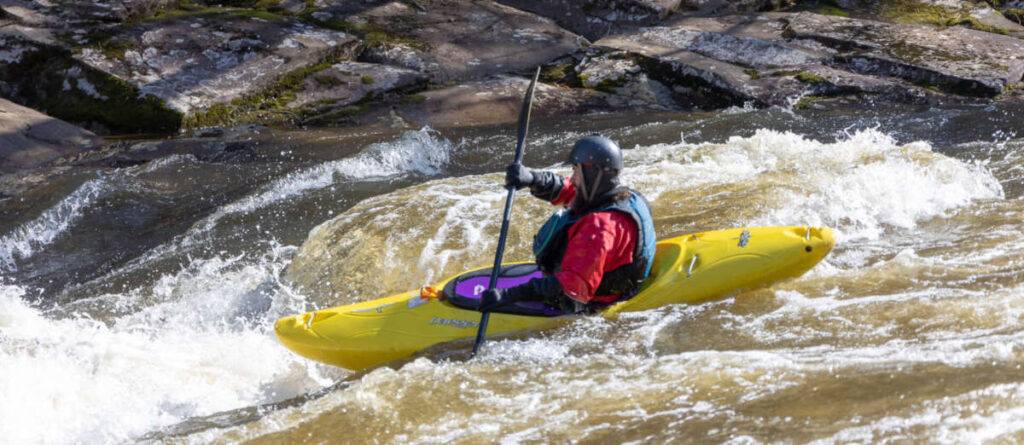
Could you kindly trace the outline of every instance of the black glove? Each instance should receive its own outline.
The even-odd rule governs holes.
[[[539,301],[557,308],[565,310],[564,306],[569,299],[565,297],[560,284],[555,276],[546,276],[539,278],[534,278],[527,282],[510,288],[498,289],[488,289],[483,292],[477,309],[482,312],[486,312],[522,301]],[[568,314],[574,310],[566,310]]]
[[[533,170],[519,163],[512,163],[507,168],[505,186],[514,186],[517,190],[527,187],[532,186],[536,180],[536,176]]]
[[[515,303],[513,293],[508,292],[510,289],[486,289],[481,295],[477,310],[481,312],[490,312],[498,308]]]

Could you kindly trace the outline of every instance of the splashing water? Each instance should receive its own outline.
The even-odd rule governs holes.
[[[32,290],[17,282],[0,283],[0,436],[13,443],[117,443],[146,440],[192,443],[317,441],[340,437],[352,443],[525,442],[672,442],[684,437],[718,443],[771,442],[831,443],[933,440],[960,443],[1011,440],[1023,433],[1021,367],[1024,362],[1023,202],[1012,188],[1020,175],[1021,148],[1012,140],[976,162],[955,158],[925,142],[900,143],[877,129],[856,131],[831,143],[792,133],[765,130],[715,143],[652,143],[627,150],[623,181],[651,199],[660,236],[748,225],[827,225],[842,235],[833,255],[808,275],[767,289],[701,305],[679,305],[623,315],[616,320],[582,317],[552,330],[492,341],[474,361],[446,360],[443,353],[355,375],[299,358],[278,344],[271,331],[274,319],[320,306],[407,290],[492,261],[503,196],[499,160],[461,177],[442,177],[466,155],[433,130],[423,129],[364,149],[354,156],[287,173],[208,214],[198,216],[188,231],[128,264],[143,270],[168,257],[181,262],[170,272],[126,283],[121,291],[99,293],[46,310],[26,302]],[[224,254],[217,230],[247,230],[245,219],[224,216],[255,214],[285,201],[301,201],[340,182],[381,191],[328,221],[293,221],[311,234],[301,248],[276,245],[271,235],[260,235],[244,253]],[[32,222],[0,237],[3,265],[44,251],[119,184],[105,178],[89,181]],[[510,260],[529,259],[531,235],[553,208],[525,195],[517,200],[506,256]],[[435,178],[395,190],[383,186],[388,180],[411,174]],[[187,243],[209,243],[208,254],[176,260]],[[559,145],[583,132],[567,131],[545,138]],[[273,408],[269,404],[309,395]]]

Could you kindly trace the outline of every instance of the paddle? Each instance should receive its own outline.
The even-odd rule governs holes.
[[[525,139],[527,134],[531,107],[535,88],[540,72],[539,65],[525,94],[518,122],[518,135],[514,160],[513,164],[520,164],[522,159]],[[497,283],[508,228],[516,189],[514,186],[507,186],[507,196],[504,209],[504,214],[497,247],[494,264],[490,278],[488,289],[494,289]],[[471,357],[475,356],[483,341],[489,319],[489,312],[482,313],[476,338]]]

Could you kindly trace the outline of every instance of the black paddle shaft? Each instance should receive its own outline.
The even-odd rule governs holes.
[[[524,97],[519,118],[517,143],[513,164],[521,164],[523,155],[525,139],[528,131],[530,112],[535,88],[540,72],[540,67],[538,67]],[[493,266],[488,289],[494,289],[497,283],[513,204],[516,187],[508,185],[502,223]],[[474,346],[470,357],[475,356],[484,339],[490,313],[486,311],[482,313]]]

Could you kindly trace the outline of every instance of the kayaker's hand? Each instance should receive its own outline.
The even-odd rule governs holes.
[[[506,176],[506,186],[514,186],[517,190],[527,187],[532,186],[536,180],[536,176],[531,169],[519,163],[513,163],[508,166]]]
[[[481,312],[489,312],[501,307],[515,302],[510,296],[506,289],[487,289],[482,294],[477,309]]]

